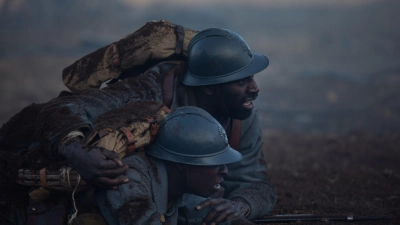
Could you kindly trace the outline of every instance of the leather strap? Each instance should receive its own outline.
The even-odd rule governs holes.
[[[48,188],[48,186],[46,178],[46,168],[42,168],[40,171],[39,176],[40,176],[40,180],[42,185],[42,187],[47,188]]]
[[[185,32],[183,27],[179,25],[176,25],[175,30],[177,38],[176,45],[175,53],[179,55],[180,54],[182,53],[184,38],[184,36]]]
[[[128,141],[128,144],[130,144],[134,142],[135,142],[135,138],[131,132],[125,127],[123,127],[119,129],[125,134],[125,135]]]
[[[236,150],[239,148],[240,143],[242,124],[242,120],[232,119],[231,124],[231,130],[229,139],[229,143],[230,147]]]
[[[171,107],[172,103],[173,96],[173,92],[175,76],[175,70],[178,65],[175,65],[167,74],[164,78],[163,91],[164,89],[163,98],[163,104],[169,108]]]
[[[124,133],[126,137],[128,142],[127,145],[127,153],[129,154],[134,152],[136,148],[135,143],[138,141],[136,141],[134,136],[130,131],[130,130],[125,127],[123,127],[119,129]]]

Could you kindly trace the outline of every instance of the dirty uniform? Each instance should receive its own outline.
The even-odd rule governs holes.
[[[94,195],[94,200],[108,224],[161,224],[166,221],[168,225],[173,225],[177,224],[178,214],[178,208],[183,206],[183,198],[182,196],[174,200],[167,210],[168,198],[168,178],[166,169],[163,161],[150,156],[131,155],[122,159],[123,163],[129,166],[127,173],[130,182],[118,186],[117,190],[112,190],[98,189]]]
[[[172,63],[161,63],[139,76],[125,79],[100,90],[92,89],[85,91],[79,95],[73,95],[55,99],[46,104],[38,115],[35,133],[41,138],[40,142],[50,156],[58,157],[57,150],[58,143],[63,136],[74,130],[80,130],[88,134],[93,128],[92,121],[98,116],[110,110],[123,107],[129,103],[142,100],[148,100],[163,103],[163,92],[164,76],[177,62]],[[247,218],[252,219],[268,214],[276,202],[276,193],[268,178],[266,171],[266,165],[262,151],[262,132],[257,110],[253,110],[250,117],[242,121],[242,126],[240,144],[238,151],[243,155],[243,160],[227,165],[229,172],[223,184],[225,189],[224,198],[228,199],[237,198],[243,198],[250,206],[250,212]],[[174,83],[171,109],[173,110],[180,106],[196,105],[193,90],[181,83],[182,76],[186,70],[184,62],[178,62],[178,66],[175,70],[176,77]],[[230,125],[231,118],[225,118],[220,121],[229,136],[231,130]]]

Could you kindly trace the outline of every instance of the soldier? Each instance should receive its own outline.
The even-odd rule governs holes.
[[[232,214],[251,219],[268,214],[275,203],[276,197],[275,191],[269,180],[266,171],[266,165],[262,151],[262,132],[257,111],[254,108],[253,102],[257,97],[259,89],[252,76],[265,69],[269,63],[268,58],[263,55],[252,52],[244,40],[237,34],[229,30],[212,28],[201,31],[193,37],[189,44],[187,66],[184,61],[164,62],[157,65],[137,77],[131,77],[99,90],[95,89],[88,90],[80,94],[57,98],[45,104],[38,112],[34,133],[47,155],[55,159],[64,159],[70,162],[79,173],[85,181],[105,188],[115,188],[119,185],[129,182],[128,177],[122,176],[128,168],[119,158],[117,153],[103,148],[88,146],[84,143],[85,136],[90,133],[93,128],[92,121],[105,112],[122,107],[130,103],[138,101],[153,101],[162,103],[166,96],[171,95],[171,103],[167,105],[173,110],[181,106],[196,106],[205,110],[213,116],[224,128],[229,137],[235,137],[228,141],[236,141],[235,148],[243,155],[243,159],[239,162],[228,165],[229,172],[223,185],[225,191],[223,196],[206,199],[196,200],[192,197],[193,206],[187,206],[189,210],[195,209],[200,210],[211,207],[203,219],[204,223],[226,221]],[[170,86],[172,91],[168,92],[168,86],[164,86],[170,78],[168,71],[172,71],[175,78]],[[189,217],[198,218],[198,214],[190,214]],[[241,129],[236,128],[238,124]]]
[[[178,216],[178,209],[185,204],[183,193],[190,193],[204,197],[209,197],[220,190],[224,179],[228,172],[226,165],[238,161],[242,158],[240,153],[230,148],[225,131],[215,119],[205,111],[197,107],[188,106],[179,108],[168,115],[160,125],[159,132],[155,142],[148,146],[145,152],[147,157],[142,157],[138,154],[128,156],[122,159],[123,163],[129,166],[127,173],[130,182],[118,186],[116,190],[100,189],[95,195],[95,200],[108,224],[159,224],[166,221],[170,225],[177,224]],[[235,219],[236,215],[230,215],[230,219]]]

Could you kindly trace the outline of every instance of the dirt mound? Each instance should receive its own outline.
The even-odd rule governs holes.
[[[390,221],[367,222],[361,224],[400,224],[400,167],[399,163],[400,155],[400,134],[378,136],[364,132],[360,132],[343,135],[315,135],[276,133],[265,134],[264,150],[269,166],[269,174],[272,182],[276,188],[278,196],[278,200],[272,214],[297,214],[334,215],[356,215],[360,216],[381,215],[393,217]],[[326,222],[303,222],[300,224],[326,224]]]

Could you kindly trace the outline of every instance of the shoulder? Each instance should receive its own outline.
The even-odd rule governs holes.
[[[122,162],[126,165],[128,165],[130,170],[134,170],[141,173],[146,174],[146,177],[147,176],[152,179],[156,177],[165,170],[165,165],[163,161],[145,154],[142,152],[140,153],[134,154],[127,156],[122,159]]]
[[[249,117],[244,120],[242,120],[242,134],[246,133],[247,131],[256,129],[257,130],[261,129],[261,126],[259,117],[259,113],[257,109],[253,109],[252,113]]]

